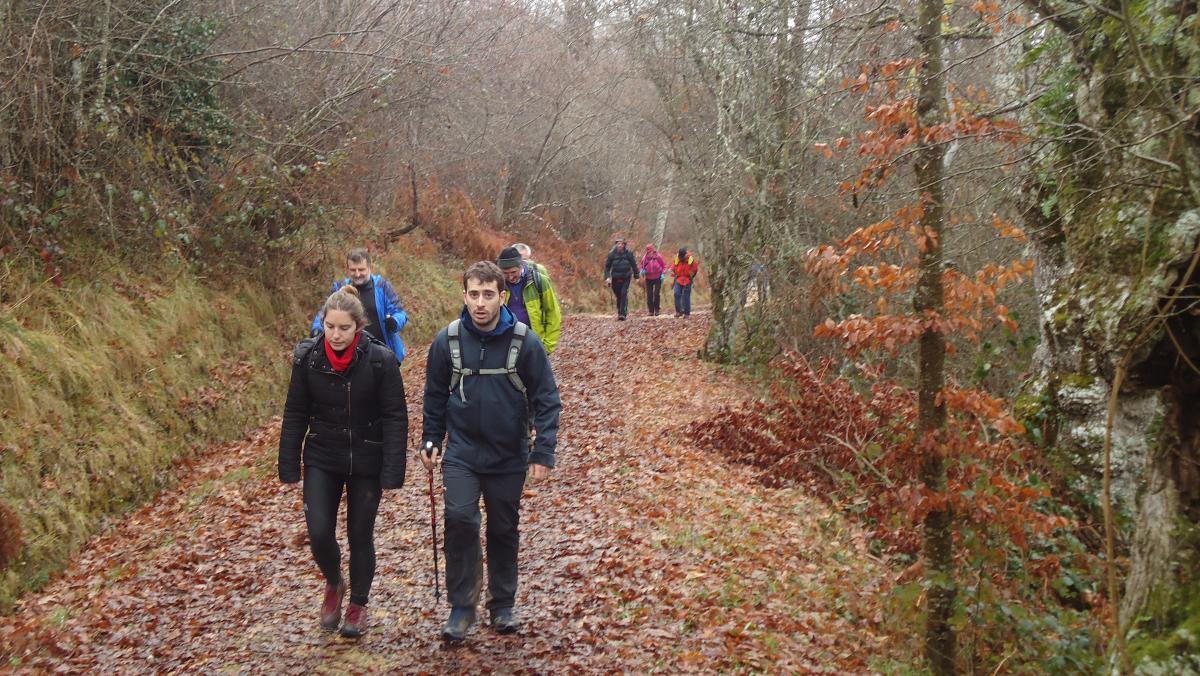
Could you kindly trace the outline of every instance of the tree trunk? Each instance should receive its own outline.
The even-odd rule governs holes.
[[[497,187],[494,208],[494,212],[497,225],[501,227],[506,223],[506,210],[507,206],[506,202],[508,197],[510,186],[510,170],[507,162],[502,168]]]
[[[1053,24],[1066,39],[1064,46],[1041,57],[1063,59],[1058,73],[1043,80],[1072,83],[1074,95],[1061,109],[1034,111],[1044,129],[1066,129],[1030,172],[1037,207],[1058,227],[1051,238],[1034,237],[1034,244],[1055,269],[1037,277],[1044,339],[1035,357],[1036,374],[1023,395],[1025,417],[1043,420],[1054,452],[1077,463],[1087,493],[1095,493],[1096,465],[1114,478],[1116,508],[1134,511],[1134,533],[1112,527],[1112,567],[1128,547],[1129,567],[1123,592],[1114,580],[1109,601],[1120,606],[1112,642],[1114,668],[1124,669],[1124,644],[1145,673],[1179,673],[1200,668],[1200,638],[1196,634],[1197,565],[1200,560],[1200,423],[1195,402],[1200,394],[1200,321],[1195,304],[1200,245],[1200,138],[1178,103],[1196,98],[1200,83],[1194,33],[1162,33],[1162,21],[1175,9],[1154,2],[1135,12],[1123,4],[1081,5],[1066,11],[1049,1],[1026,0],[1026,4]],[[1089,430],[1111,430],[1100,445]],[[1153,188],[1140,183],[1148,170],[1155,173]],[[1114,28],[1120,31],[1121,41],[1111,41]]]
[[[669,166],[665,185],[663,189],[659,209],[656,218],[655,226],[652,237],[652,241],[656,249],[661,249],[669,214],[674,181],[674,164]]]
[[[938,0],[921,0],[918,11],[918,39],[922,62],[920,86],[916,108],[919,144],[917,152],[916,172],[923,210],[920,222],[923,232],[914,309],[928,319],[940,316],[944,309],[942,233],[943,227],[943,145],[925,136],[925,130],[945,123],[945,85],[942,70],[942,39],[940,33],[943,4]],[[953,566],[952,515],[948,507],[943,506],[930,511],[925,518],[923,554],[927,579],[927,609],[924,650],[929,667],[935,675],[955,673],[955,634],[950,624],[956,596]],[[937,398],[944,386],[945,339],[940,330],[928,326],[919,339],[918,432],[924,446],[921,475],[925,488],[932,495],[941,496],[946,490],[946,470],[942,451],[941,434],[945,427],[946,411]]]

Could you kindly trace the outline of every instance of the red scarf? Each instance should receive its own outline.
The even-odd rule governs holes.
[[[354,351],[358,343],[361,332],[357,332],[353,340],[347,348],[343,350],[340,357],[331,346],[327,338],[323,341],[326,356],[329,360],[334,371],[340,373],[345,372],[349,366],[354,354]]]

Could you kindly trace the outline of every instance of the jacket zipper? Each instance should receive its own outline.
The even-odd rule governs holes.
[[[347,374],[339,373],[331,368],[326,372],[340,377],[346,382],[347,410],[347,431],[349,442],[349,470],[348,474],[352,474],[353,466],[353,435],[351,421],[351,398],[350,379]],[[349,367],[346,372],[349,373]]]
[[[351,394],[351,383],[350,379],[346,374],[338,373],[335,371],[330,371],[343,378],[346,384],[347,410],[347,432],[349,444],[349,468],[348,475],[352,475],[353,465],[353,445],[352,416],[351,403],[352,399]]]

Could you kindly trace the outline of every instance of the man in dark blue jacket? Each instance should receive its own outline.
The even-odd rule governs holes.
[[[407,317],[394,288],[386,278],[372,271],[370,255],[366,249],[352,249],[347,254],[347,277],[333,283],[331,293],[348,284],[353,284],[359,292],[359,297],[370,321],[365,330],[383,343],[395,354],[398,362],[402,363],[406,355],[405,345],[399,335],[407,323]],[[319,310],[311,323],[311,336],[320,332],[323,318]]]
[[[614,294],[616,301],[618,320],[625,321],[628,311],[628,291],[632,280],[637,280],[639,276],[638,263],[632,252],[627,249],[626,240],[622,237],[617,237],[612,248],[606,258],[604,270],[605,283],[609,286]]]
[[[517,588],[518,515],[526,473],[534,483],[547,478],[553,469],[561,403],[549,361],[537,335],[515,319],[505,304],[507,290],[504,275],[494,262],[482,261],[471,266],[463,276],[465,306],[460,318],[441,331],[429,348],[424,402],[422,463],[431,471],[438,462],[444,467],[446,584],[452,610],[442,633],[449,642],[462,641],[474,620],[480,594],[480,496],[487,512],[488,606],[491,626],[499,633],[513,633],[520,628],[513,610]],[[531,450],[530,426],[537,432]]]

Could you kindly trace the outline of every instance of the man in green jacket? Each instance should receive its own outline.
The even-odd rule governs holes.
[[[527,324],[540,339],[548,355],[552,354],[556,347],[561,331],[561,310],[549,277],[542,266],[525,261],[516,247],[507,247],[498,255],[497,264],[505,276],[508,293],[507,306],[517,319]]]

